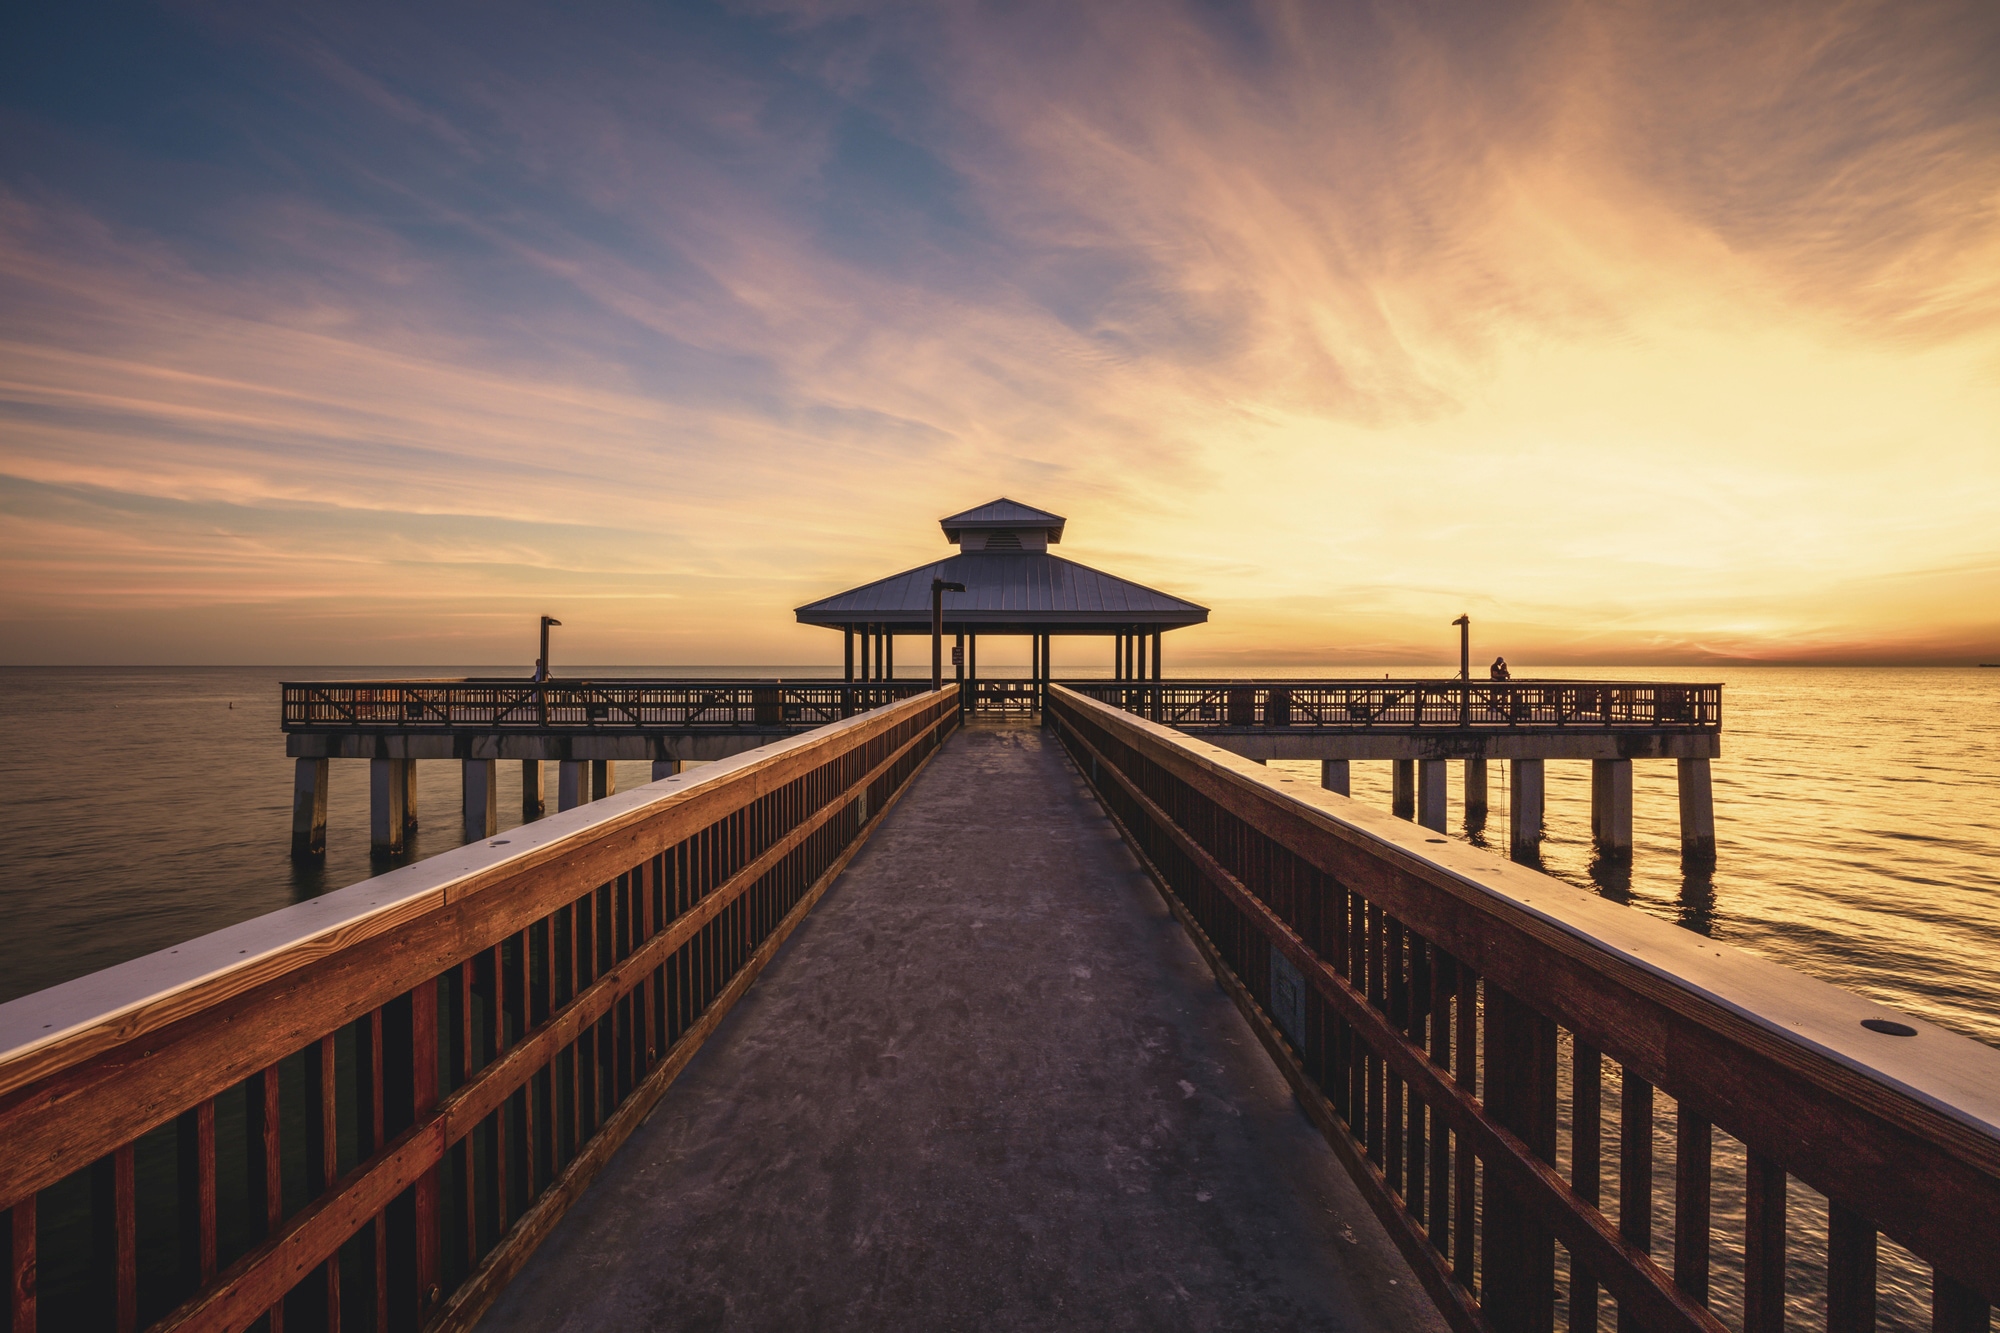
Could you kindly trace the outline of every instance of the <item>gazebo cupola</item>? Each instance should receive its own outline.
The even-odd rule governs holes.
[[[894,639],[900,635],[930,636],[932,580],[963,584],[965,591],[943,595],[944,632],[958,641],[965,679],[976,679],[977,641],[982,636],[1029,637],[1035,681],[1047,680],[1051,638],[1059,635],[1112,638],[1114,673],[1123,678],[1159,676],[1161,636],[1167,631],[1207,621],[1208,608],[1053,554],[1049,548],[1063,539],[1065,518],[1004,497],[939,520],[947,541],[960,549],[952,555],[796,608],[798,622],[835,628],[845,633],[848,678],[877,679],[894,675]]]
[[[997,500],[940,520],[947,541],[965,551],[1009,551],[1040,552],[1060,542],[1066,519],[1003,497]]]

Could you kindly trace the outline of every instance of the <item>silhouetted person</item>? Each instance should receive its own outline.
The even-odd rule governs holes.
[[[1490,668],[1490,678],[1497,681],[1506,681],[1511,680],[1511,672],[1503,657],[1496,657]]]

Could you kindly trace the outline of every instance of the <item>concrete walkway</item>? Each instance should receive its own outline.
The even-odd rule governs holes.
[[[972,728],[954,737],[661,1103],[482,1323],[488,1330],[765,1329],[1442,1329],[1410,1273],[1051,737],[1021,725]]]

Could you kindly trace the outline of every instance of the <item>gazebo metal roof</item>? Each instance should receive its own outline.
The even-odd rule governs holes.
[[[1209,608],[1040,550],[1003,549],[962,552],[796,608],[798,622],[837,628],[874,627],[894,633],[929,633],[932,579],[964,583],[966,592],[943,594],[946,633],[1094,635],[1156,632],[1206,622]],[[1004,498],[940,521],[953,541],[964,528],[1045,530],[1055,539],[1065,519]]]

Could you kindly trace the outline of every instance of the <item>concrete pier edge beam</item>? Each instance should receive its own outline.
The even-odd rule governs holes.
[[[600,800],[615,794],[616,778],[615,768],[611,761],[597,760],[591,762],[591,793],[589,799]]]
[[[678,775],[682,772],[682,761],[677,759],[653,760],[651,767],[651,780],[655,782]]]
[[[1321,785],[1324,789],[1345,796],[1351,795],[1351,777],[1349,760],[1321,760]]]
[[[1711,768],[1709,759],[1677,759],[1678,790],[1682,854],[1684,864],[1693,867],[1711,867],[1716,861],[1716,841]]]
[[[331,762],[324,758],[301,758],[296,760],[291,852],[295,858],[308,859],[324,856],[327,815],[327,791]]]
[[[393,856],[401,853],[404,846],[406,827],[406,795],[407,761],[396,759],[371,759],[370,764],[370,820],[371,854],[378,856]]]
[[[1464,820],[1466,828],[1476,830],[1484,827],[1489,815],[1488,764],[1484,757],[1464,760]]]
[[[541,818],[546,812],[546,799],[542,761],[538,759],[522,760],[522,822],[532,822]]]
[[[1392,814],[1398,818],[1413,819],[1415,814],[1415,761],[1403,759],[1392,760]]]
[[[1592,821],[1593,843],[1599,855],[1608,860],[1621,861],[1630,859],[1633,847],[1633,808],[1632,761],[1625,759],[1593,760],[1592,789]]]
[[[462,763],[463,840],[468,843],[491,838],[498,831],[498,761],[491,759],[466,759]]]
[[[576,808],[589,801],[590,780],[589,761],[562,760],[559,764],[558,795],[558,811],[565,811]]]
[[[1515,759],[1510,761],[1509,856],[1516,861],[1532,864],[1538,860],[1544,819],[1545,797],[1545,761],[1538,759]]]
[[[1447,816],[1447,760],[1418,760],[1418,785],[1417,812],[1420,825],[1438,832],[1445,832]]]

